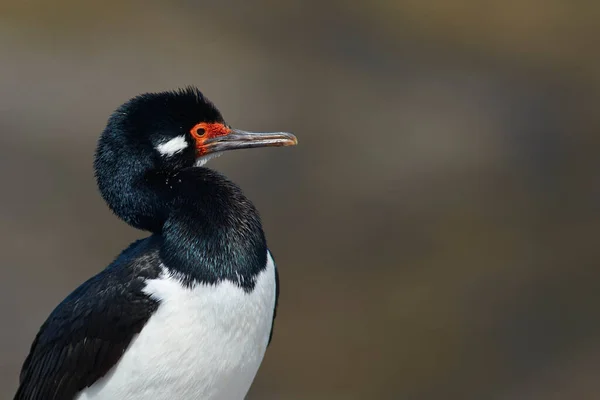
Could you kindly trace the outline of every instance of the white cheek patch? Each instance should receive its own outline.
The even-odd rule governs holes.
[[[159,144],[156,148],[157,151],[164,156],[168,157],[173,155],[187,148],[188,144],[184,135],[181,136],[178,136],[166,142]]]

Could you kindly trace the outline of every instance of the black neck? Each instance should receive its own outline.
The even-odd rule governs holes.
[[[161,238],[160,256],[165,266],[186,285],[190,286],[196,283],[214,284],[226,279],[249,291],[253,289],[256,277],[266,266],[267,247],[259,216],[255,208],[237,186],[218,173],[206,168],[194,167],[175,172],[150,172],[126,182],[113,178],[109,182],[119,182],[119,188],[111,188],[118,196],[104,196],[118,216],[135,227],[151,231]]]
[[[170,177],[167,185],[172,186],[175,194],[169,215],[162,229],[164,241],[161,251],[161,257],[166,266],[172,271],[181,274],[180,278],[187,284],[198,282],[214,284],[222,280],[230,280],[246,290],[253,290],[256,276],[266,267],[267,248],[266,241],[258,213],[253,205],[243,194],[241,189],[220,174],[209,169],[196,167],[186,169]]]

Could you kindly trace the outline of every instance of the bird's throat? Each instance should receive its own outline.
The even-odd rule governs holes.
[[[195,167],[184,170],[171,178],[173,194],[168,217],[163,226],[161,233],[164,241],[161,250],[161,257],[166,267],[181,278],[184,284],[191,285],[198,283],[215,284],[223,280],[232,281],[246,290],[253,290],[256,276],[266,267],[267,247],[259,216],[254,206],[243,194],[240,188],[216,172],[208,169]]]

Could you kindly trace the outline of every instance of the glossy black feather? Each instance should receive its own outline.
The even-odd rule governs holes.
[[[169,185],[148,184],[150,179],[157,183],[164,182],[160,178],[164,178],[176,171],[194,165],[196,156],[189,130],[200,121],[224,123],[223,117],[214,105],[196,88],[190,87],[184,90],[142,94],[133,98],[121,106],[110,116],[105,129],[98,143],[94,167],[97,181],[101,194],[113,212],[124,221],[136,228],[157,233],[161,230],[170,210],[171,195]],[[175,157],[164,158],[155,150],[156,144],[180,135],[185,135],[191,145]]]
[[[277,312],[279,295],[280,289],[279,279],[279,275],[277,267],[275,265],[275,291],[276,289],[275,298],[275,302],[271,330],[269,336],[269,340],[268,344],[269,346],[272,340],[274,325]]]
[[[183,285],[214,284],[227,279],[246,291],[254,290],[256,276],[266,268],[267,244],[257,210],[236,185],[217,172],[204,168],[193,167],[196,156],[192,144],[174,157],[161,157],[155,150],[157,144],[186,133],[199,121],[224,123],[219,111],[194,87],[181,91],[140,95],[124,104],[111,116],[99,142],[94,166],[100,192],[115,214],[130,225],[154,233],[150,237],[131,245],[106,269],[80,286],[55,309],[41,328],[24,363],[15,400],[72,400],[77,393],[103,376],[117,363],[135,335],[139,333],[159,304],[143,293],[144,281],[158,276],[161,264],[178,275]],[[273,323],[277,309],[279,293],[279,276],[275,269],[276,299],[274,308]],[[274,332],[271,326],[269,344]]]
[[[71,400],[77,393],[103,376],[116,364],[134,336],[141,331],[146,322],[158,306],[157,302],[142,292],[145,280],[157,277],[160,272],[160,263],[158,252],[161,239],[155,236],[134,243],[104,270],[84,283],[59,304],[42,326],[33,343],[29,354],[24,363],[20,377],[20,384],[14,400]]]

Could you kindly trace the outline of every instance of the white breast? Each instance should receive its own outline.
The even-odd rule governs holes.
[[[268,252],[266,269],[259,274],[253,292],[247,293],[227,280],[214,286],[199,285],[187,290],[166,271],[160,278],[147,281],[146,292],[160,301],[160,305],[143,329],[134,339],[118,363],[107,375],[79,394],[76,400],[178,400],[189,399],[232,400],[243,399],[249,389],[265,353],[271,328],[275,298],[275,267],[272,257]]]

